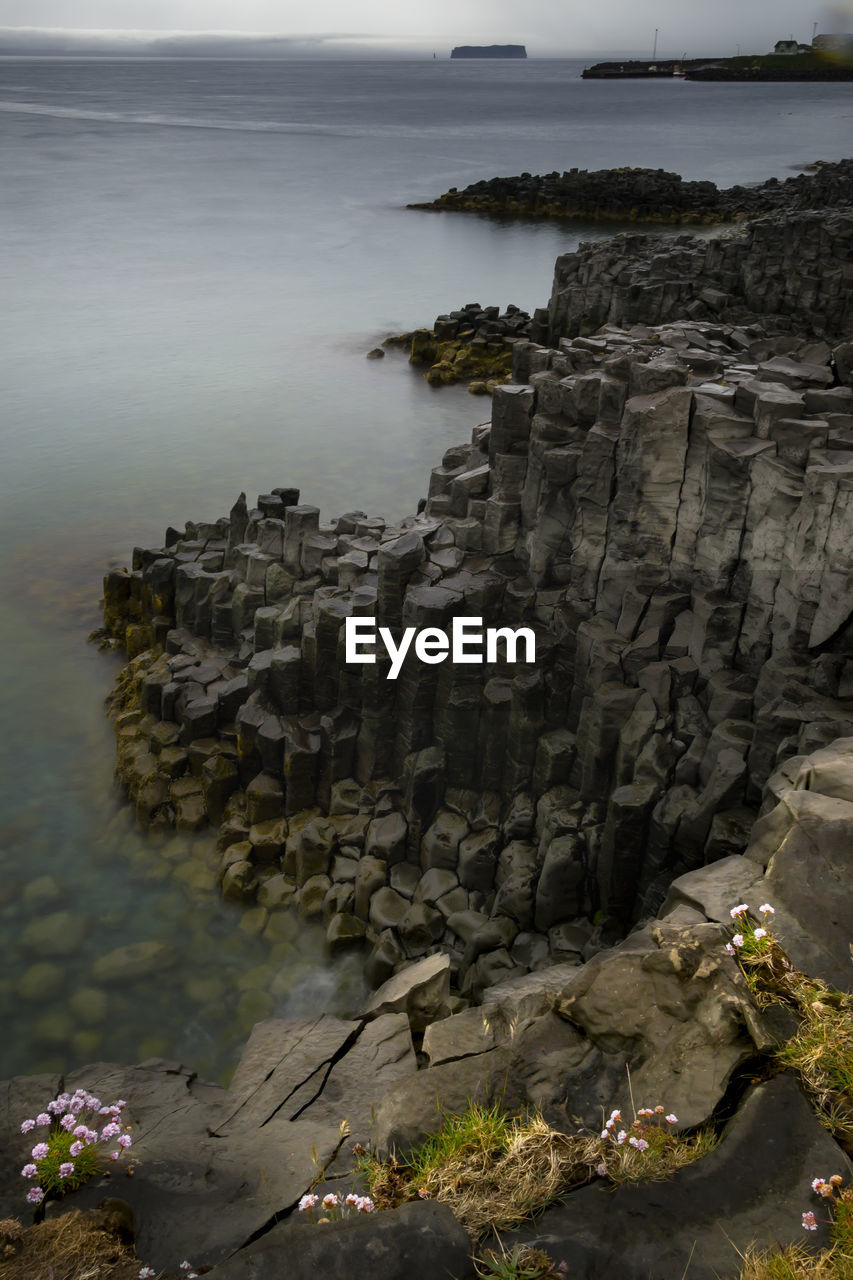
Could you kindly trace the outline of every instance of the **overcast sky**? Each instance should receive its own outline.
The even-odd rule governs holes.
[[[243,40],[232,37],[256,36],[245,47],[248,52],[279,54],[409,54],[446,56],[451,46],[462,43],[523,43],[531,57],[570,57],[611,51],[650,57],[657,27],[660,56],[726,54],[768,51],[780,37],[810,42],[814,21],[822,32],[850,29],[853,4],[806,3],[802,0],[620,0],[426,0],[235,0],[0,0],[0,52],[23,52],[29,49],[93,48],[133,51],[162,38],[161,52],[211,52],[211,45],[239,52]]]

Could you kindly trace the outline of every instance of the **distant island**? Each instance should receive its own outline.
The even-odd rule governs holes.
[[[481,59],[485,58],[500,59],[512,58],[517,59],[526,59],[526,46],[520,45],[492,45],[488,46],[460,46],[453,48],[450,59]]]

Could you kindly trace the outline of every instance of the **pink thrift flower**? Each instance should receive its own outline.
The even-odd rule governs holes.
[[[117,1145],[121,1148],[126,1150],[130,1148],[132,1144],[132,1140],[130,1136],[126,1134],[122,1134],[117,1139]]]
[[[376,1206],[370,1197],[365,1196],[361,1198],[357,1207],[357,1212],[372,1213]]]
[[[73,1131],[75,1137],[81,1138],[85,1136],[88,1132],[88,1127],[84,1124],[80,1124],[75,1127]]]
[[[36,1165],[32,1163],[28,1163],[21,1169],[21,1176],[30,1180],[36,1177],[38,1173]]]
[[[603,1139],[607,1139],[609,1135],[609,1131],[606,1127],[601,1133],[601,1138]]]
[[[91,1145],[98,1141],[98,1135],[97,1130],[87,1129],[83,1139],[86,1145]]]
[[[73,1162],[69,1161],[61,1164],[59,1168],[59,1174],[60,1178],[66,1178],[72,1175],[75,1167]]]
[[[753,937],[757,940],[763,938],[767,936],[767,930],[759,927],[760,928],[755,929]]]
[[[155,1271],[151,1267],[145,1266],[140,1269],[138,1280],[149,1280],[156,1275]]]
[[[733,957],[736,953],[735,949],[731,943],[726,943],[725,948],[726,952]]]
[[[26,1119],[21,1125],[21,1134],[26,1134],[36,1127],[36,1121],[32,1119]]]
[[[608,1172],[606,1163],[602,1162],[596,1166],[596,1172],[599,1177],[606,1177]]]
[[[61,1127],[70,1132],[75,1127],[76,1121],[76,1115],[70,1112],[61,1117],[60,1123]]]
[[[760,905],[759,909],[764,915],[771,914],[775,914],[775,909],[768,903]]]
[[[316,1194],[306,1194],[301,1199],[298,1206],[298,1211],[302,1212],[315,1207],[318,1201],[318,1198]]]
[[[101,1140],[106,1142],[110,1140],[121,1132],[120,1126],[116,1122],[111,1122],[104,1126],[100,1133]]]
[[[350,1192],[345,1198],[345,1204],[348,1205],[353,1206],[357,1204],[360,1198],[357,1194]]]
[[[337,1195],[333,1193],[329,1193],[323,1197],[321,1203],[323,1208],[330,1208],[335,1207],[339,1204]]]
[[[117,1161],[120,1157],[121,1153],[120,1149],[109,1153],[109,1159],[112,1161]]]
[[[733,936],[731,942],[734,948],[739,948],[743,947],[744,943],[744,939],[742,934],[738,933]]]
[[[85,1144],[81,1141],[78,1140],[72,1144],[69,1149],[69,1154],[73,1157],[77,1157],[85,1150]]]
[[[815,1193],[819,1193],[826,1184],[825,1180],[822,1178],[816,1178],[811,1182],[812,1189]]]
[[[748,904],[740,904],[730,909],[730,915],[732,919],[734,919],[741,915],[748,913]]]
[[[36,1118],[36,1125],[43,1127],[51,1125],[51,1116],[45,1112],[41,1112]]]
[[[666,1122],[670,1124],[675,1124],[679,1121],[676,1115],[671,1113],[665,1116]]]
[[[814,1231],[817,1229],[817,1225],[814,1213],[810,1211],[802,1214],[802,1224],[803,1228],[810,1231]]]
[[[36,1186],[31,1188],[28,1192],[26,1198],[27,1202],[36,1205],[40,1204],[44,1198],[45,1193],[41,1187]]]
[[[49,1149],[48,1145],[44,1143],[38,1143],[32,1150],[32,1159],[38,1161],[43,1159],[48,1155]]]
[[[624,1129],[619,1131],[617,1135],[617,1143],[620,1145],[624,1144],[627,1137],[626,1131]]]

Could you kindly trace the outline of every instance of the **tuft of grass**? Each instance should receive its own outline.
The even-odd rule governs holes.
[[[757,949],[749,949],[750,936],[745,934],[746,945],[738,958],[756,1002],[760,1007],[783,1002],[795,1010],[801,1020],[797,1032],[776,1050],[774,1056],[779,1064],[796,1072],[821,1121],[853,1155],[853,996],[830,988],[820,980],[808,976],[793,966],[776,940],[770,938],[767,945]]]
[[[508,1252],[499,1241],[499,1252],[491,1249],[486,1251],[482,1259],[474,1259],[474,1266],[479,1280],[563,1280],[567,1273],[566,1263],[557,1264],[545,1251],[528,1246],[515,1246]]]
[[[706,1129],[687,1137],[635,1119],[631,1134],[646,1141],[645,1151],[585,1133],[569,1135],[553,1130],[538,1112],[512,1119],[495,1106],[470,1105],[463,1114],[446,1118],[441,1128],[405,1164],[394,1158],[384,1163],[362,1152],[359,1165],[368,1182],[371,1196],[378,1208],[391,1208],[415,1198],[433,1198],[448,1205],[475,1241],[488,1231],[507,1230],[534,1216],[563,1194],[598,1177],[621,1183],[661,1180],[710,1151],[717,1140],[712,1130]]]
[[[361,1157],[360,1166],[378,1208],[391,1208],[414,1198],[437,1199],[448,1205],[475,1240],[489,1230],[508,1229],[529,1218],[555,1200],[562,1192],[590,1181],[601,1156],[601,1142],[595,1137],[566,1135],[551,1129],[540,1115],[510,1118],[497,1107],[470,1106],[462,1115],[447,1117],[438,1133],[428,1139],[406,1165],[394,1159],[382,1163],[368,1154]]]
[[[803,977],[795,992],[801,1022],[796,1034],[776,1051],[778,1062],[796,1071],[824,1123],[849,1150],[853,1150],[853,997],[829,989],[821,982]]]

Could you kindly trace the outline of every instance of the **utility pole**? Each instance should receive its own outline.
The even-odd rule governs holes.
[[[658,28],[655,28],[654,44],[652,58],[653,62],[656,58],[656,55],[658,39]]]
[[[818,25],[818,21],[814,21],[813,23],[812,40],[812,44],[814,41],[817,30]]]

